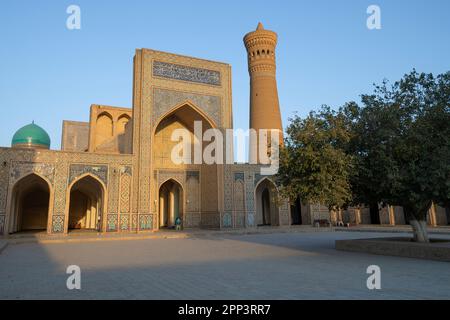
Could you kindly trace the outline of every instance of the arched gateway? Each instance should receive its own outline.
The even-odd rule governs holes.
[[[159,224],[160,228],[169,228],[175,226],[175,222],[178,217],[183,219],[183,191],[182,186],[172,178],[161,185],[159,189]]]
[[[86,175],[73,182],[69,190],[70,190],[68,212],[68,231],[75,230],[82,230],[102,231],[103,214],[105,202],[105,189],[101,182],[98,179],[91,175]]]
[[[277,195],[277,191],[276,187],[272,181],[266,178],[261,181],[257,185],[255,190],[256,212],[256,224],[260,226],[269,225],[279,225],[279,209],[275,201]]]
[[[9,232],[14,233],[24,231],[32,231],[47,230],[49,213],[50,191],[50,185],[46,180],[37,174],[33,173],[22,178],[17,182],[15,184],[12,190],[11,207],[11,215]]]

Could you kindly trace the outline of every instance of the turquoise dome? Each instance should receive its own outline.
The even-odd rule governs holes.
[[[32,123],[21,128],[15,133],[12,139],[12,144],[11,142],[12,147],[42,148],[49,149],[51,141],[49,136],[47,132],[33,122]]]

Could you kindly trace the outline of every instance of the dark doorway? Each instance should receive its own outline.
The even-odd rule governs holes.
[[[370,216],[371,224],[380,224],[380,220],[379,209],[378,203],[374,203],[370,205]]]
[[[31,231],[47,230],[50,193],[50,192],[48,183],[40,177],[35,174],[32,174],[20,180],[15,186],[13,192],[13,197],[12,201],[13,205],[12,209],[13,213],[10,232]]]
[[[292,225],[301,225],[302,223],[302,219],[301,204],[300,197],[297,197],[297,198],[294,204],[292,205],[291,206],[291,217]]]
[[[268,225],[274,226],[279,225],[279,209],[276,200],[278,195],[277,190],[273,182],[268,179],[263,179],[257,186],[255,190],[256,217],[255,222],[257,226],[261,226]]]
[[[174,180],[170,179],[163,184],[160,188],[159,193],[159,205],[160,221],[159,219],[160,228],[171,228],[175,227],[177,218],[183,219],[183,191],[182,187],[179,183]]]
[[[270,215],[270,194],[268,188],[266,188],[262,193],[262,213],[263,225],[270,225],[271,218]]]

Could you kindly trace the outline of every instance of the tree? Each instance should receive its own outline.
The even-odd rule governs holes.
[[[354,164],[354,169],[351,173],[350,177],[353,199],[352,205],[369,205],[372,219],[377,219],[371,223],[379,223],[378,210],[378,204],[383,203],[383,199],[387,197],[395,187],[392,183],[396,183],[395,179],[386,179],[386,177],[397,177],[397,164],[391,157],[394,144],[393,139],[399,135],[399,117],[392,108],[390,110],[387,106],[386,100],[393,100],[387,92],[387,81],[380,86],[376,87],[375,93],[371,95],[362,95],[362,103],[364,107],[356,105],[351,105],[351,109],[347,106],[344,111],[349,120],[350,126],[351,138],[347,146],[347,152],[353,156]],[[382,96],[380,92],[384,93]]]
[[[362,95],[363,107],[355,113],[352,140],[349,146],[349,153],[355,156],[355,170],[351,176],[352,190],[357,200],[364,203],[381,202],[386,204],[402,206],[414,232],[414,240],[421,242],[429,242],[426,226],[427,213],[432,202],[447,203],[450,196],[450,78],[449,73],[435,77],[431,74],[419,74],[414,70],[389,87],[387,81],[377,87],[372,95]]]
[[[385,81],[369,95],[362,95],[362,106],[352,102],[335,111],[325,106],[318,112],[312,112],[305,119],[295,116],[288,127],[285,145],[281,150],[280,169],[276,179],[281,187],[281,194],[293,201],[299,196],[307,202],[326,204],[331,211],[344,208],[348,205],[369,205],[377,208],[379,203],[403,207],[406,216],[414,231],[414,239],[419,242],[428,242],[427,226],[427,213],[433,201],[448,208],[450,204],[450,72],[435,77],[431,74],[418,73],[414,70],[392,85]]]
[[[297,115],[291,119],[284,145],[280,151],[280,166],[276,181],[281,186],[280,192],[283,197],[288,198],[293,202],[298,196],[304,201],[326,205],[331,210],[337,210],[346,206],[351,200],[351,194],[349,177],[352,166],[352,157],[345,152],[346,145],[350,139],[349,131],[346,127],[346,118],[343,113],[332,111],[328,106],[323,106],[319,112],[312,112],[304,120]]]

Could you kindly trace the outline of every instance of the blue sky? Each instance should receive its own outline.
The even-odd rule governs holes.
[[[249,88],[246,54],[242,39],[246,33],[255,29],[258,21],[279,34],[279,44],[277,50],[279,94],[284,126],[295,112],[304,115],[323,104],[337,107],[348,101],[359,100],[359,94],[371,92],[373,83],[385,79],[396,80],[413,68],[419,71],[438,73],[450,71],[450,0],[382,0],[248,1],[205,1],[201,0],[183,1],[124,1],[114,0],[28,1],[2,1],[0,8],[0,105],[2,114],[0,128],[0,146],[9,146],[12,135],[20,127],[34,121],[48,131],[52,139],[52,149],[59,149],[62,119],[88,121],[89,107],[92,103],[131,107],[132,97],[132,59],[136,48],[149,48],[229,63],[233,69],[233,103],[235,128],[248,128]],[[366,26],[367,8],[371,3],[381,7],[382,30],[368,30]],[[71,31],[66,28],[67,8],[71,3],[81,7],[81,30]]]

